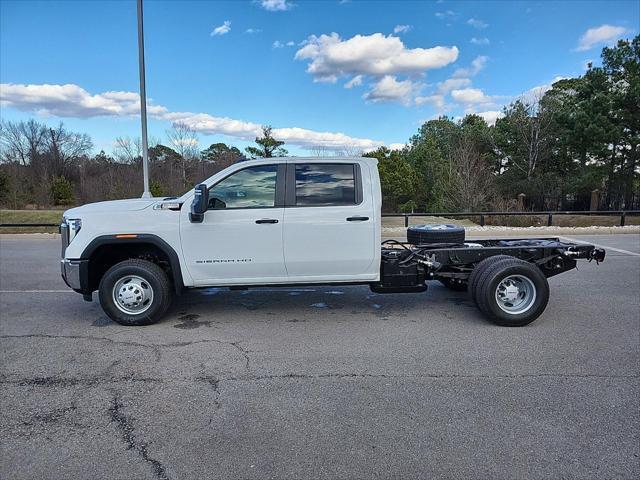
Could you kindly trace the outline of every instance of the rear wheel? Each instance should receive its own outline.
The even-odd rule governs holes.
[[[170,305],[172,298],[171,284],[165,272],[157,265],[149,261],[137,259],[130,259],[119,263],[110,268],[101,279],[99,287],[99,297],[102,308],[109,317],[118,323],[129,326],[138,326],[147,325],[157,322],[164,314]]]
[[[542,314],[546,307],[549,299],[549,286],[546,278],[538,267],[520,259],[509,258],[500,260],[486,268],[475,288],[478,307],[492,322],[502,326],[523,326],[532,322]]]
[[[469,277],[467,285],[468,291],[472,298],[473,302],[477,305],[476,292],[477,291],[476,287],[483,273],[485,272],[486,268],[494,264],[499,261],[514,258],[507,255],[497,255],[490,257],[486,258],[478,263],[474,268],[471,273]]]

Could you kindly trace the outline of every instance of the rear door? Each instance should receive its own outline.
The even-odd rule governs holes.
[[[375,220],[371,180],[367,167],[356,162],[319,162],[307,161],[287,164],[286,203],[284,218],[284,248],[285,264],[290,281],[302,282],[331,281],[357,281],[377,278],[379,266],[375,264],[376,241]]]
[[[267,164],[255,165],[238,170],[218,182],[209,189],[209,208],[202,223],[190,223],[186,216],[181,223],[181,237],[183,252],[189,271],[197,285],[270,283],[287,281],[283,252],[284,186],[285,164]]]

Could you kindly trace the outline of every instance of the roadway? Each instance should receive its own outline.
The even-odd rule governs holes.
[[[178,299],[164,322],[145,328],[126,328],[109,321],[96,302],[88,303],[66,288],[59,275],[59,239],[0,235],[0,478],[24,479],[45,478],[143,479],[212,478],[638,478],[640,471],[639,361],[640,357],[640,235],[582,235],[574,238],[610,248],[603,264],[581,262],[578,269],[551,279],[552,296],[545,314],[532,324],[520,329],[499,328],[485,321],[463,293],[455,293],[435,284],[424,294],[374,295],[367,287],[277,288],[242,291],[211,289],[192,292]]]

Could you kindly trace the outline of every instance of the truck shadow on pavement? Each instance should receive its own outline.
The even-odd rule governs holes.
[[[361,321],[378,321],[401,320],[416,322],[423,321],[456,320],[475,323],[484,321],[465,292],[455,292],[438,285],[432,285],[426,293],[398,294],[377,294],[362,286],[290,288],[284,287],[235,290],[212,288],[190,291],[179,297],[159,325],[170,325],[177,329],[188,330],[236,322],[240,316],[243,320],[294,324],[312,321],[324,321],[343,322],[352,320]],[[96,321],[93,326],[102,326]]]

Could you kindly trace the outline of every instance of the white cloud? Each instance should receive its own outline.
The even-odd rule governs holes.
[[[33,85],[11,84],[0,84],[0,106],[14,108],[21,111],[64,118],[129,117],[139,115],[140,108],[139,97],[136,92],[115,91],[93,94],[74,84],[58,85],[41,84]],[[182,121],[204,135],[225,135],[245,140],[252,140],[261,134],[261,124],[223,117],[215,117],[206,113],[170,112],[166,107],[150,103],[147,108],[149,116],[157,120],[175,122]],[[287,143],[305,148],[316,146],[322,146],[328,149],[340,150],[345,148],[374,149],[385,143],[365,138],[350,137],[342,133],[320,132],[297,127],[274,129],[274,136]]]
[[[580,38],[578,44],[577,51],[585,51],[590,49],[597,45],[606,44],[610,44],[614,42],[623,34],[627,33],[627,28],[605,24],[598,27],[588,29]]]
[[[282,42],[278,40],[277,40],[273,42],[272,47],[275,48],[291,47],[296,45],[295,42],[291,41],[286,42]]]
[[[384,144],[384,142],[358,138],[350,137],[342,133],[322,132],[313,131],[296,127],[291,128],[275,128],[273,131],[274,137],[290,144],[297,145],[306,148],[310,148],[320,146],[334,150],[341,150],[346,147],[364,150],[369,150],[374,149]]]
[[[467,78],[451,78],[437,84],[439,93],[445,94],[455,89],[459,89],[467,87],[471,85],[471,80]]]
[[[458,69],[453,77],[436,84],[436,88],[430,95],[422,96],[418,96],[414,99],[416,105],[430,104],[440,112],[444,112],[451,109],[452,105],[448,105],[446,101],[446,96],[450,94],[454,101],[464,104],[465,108],[469,109],[477,103],[486,104],[490,104],[492,100],[490,97],[484,95],[480,90],[471,88],[472,82],[471,78],[463,78],[458,75],[467,75],[471,76],[481,69],[486,61],[486,57],[478,57],[472,62],[472,66],[468,69]]]
[[[445,10],[447,11],[440,12],[436,12],[435,15],[437,18],[442,19],[446,19],[451,18],[456,16],[456,14],[454,11],[450,10]]]
[[[454,72],[453,77],[456,78],[462,78],[474,76],[482,70],[486,64],[488,60],[488,56],[478,56],[471,62],[471,66],[468,68],[464,68],[458,69]]]
[[[476,116],[477,115],[483,118],[488,125],[495,125],[496,121],[500,118],[504,116],[503,112],[494,110],[490,110],[492,111],[485,111],[476,113]]]
[[[469,25],[473,26],[474,28],[481,29],[488,27],[487,23],[479,19],[473,18],[469,18],[466,23]]]
[[[433,94],[435,95],[421,96],[416,96],[415,101],[416,105],[430,104],[436,108],[441,111],[445,108],[446,104],[445,103],[445,99],[444,95],[440,94]]]
[[[438,46],[431,48],[406,48],[400,38],[376,33],[369,35],[358,35],[343,41],[336,32],[329,35],[310,36],[304,46],[298,50],[295,56],[296,60],[311,60],[306,71],[313,76],[315,81],[323,81],[334,82],[341,76],[362,74],[376,76],[403,73],[418,73],[428,69],[440,68],[455,61],[458,56],[458,47],[448,47]]]
[[[402,143],[392,143],[387,147],[391,150],[401,150],[405,148],[406,146],[406,144]]]
[[[369,92],[364,95],[365,99],[374,103],[381,102],[397,102],[406,105],[410,105],[418,91],[422,88],[422,84],[415,83],[410,80],[398,81],[395,76],[390,75],[386,75],[377,82]]]
[[[493,101],[492,98],[484,94],[482,90],[475,88],[467,88],[463,89],[451,90],[451,97],[456,101],[460,103],[468,105],[471,104],[479,104],[490,103]]]
[[[490,40],[488,38],[484,37],[472,37],[470,41],[472,44],[481,45],[488,45],[490,44]]]
[[[227,20],[223,22],[223,24],[215,28],[214,29],[210,34],[210,36],[215,36],[227,34],[231,29],[231,21]]]
[[[285,0],[260,0],[260,4],[263,9],[270,11],[283,11],[290,10],[295,5],[289,1]]]
[[[100,116],[123,116],[139,114],[140,102],[138,94],[133,92],[112,91],[94,95],[74,84],[57,85],[43,84],[39,85],[1,84],[0,89],[0,104],[4,107],[12,107],[20,110],[36,112],[41,115],[51,116],[85,118]],[[149,105],[148,110],[156,109],[160,107]]]
[[[262,32],[262,29],[253,28],[249,28],[245,30],[245,33],[250,34],[256,34]]]
[[[346,83],[345,83],[344,87],[348,89],[358,86],[362,85],[363,81],[363,75],[357,75],[350,80]]]
[[[394,33],[397,34],[406,33],[411,30],[412,26],[410,25],[396,25],[393,30]]]
[[[522,94],[520,98],[525,102],[534,103],[540,99],[546,92],[552,88],[553,83],[568,77],[559,76],[555,76],[549,83],[532,87],[532,88]]]

